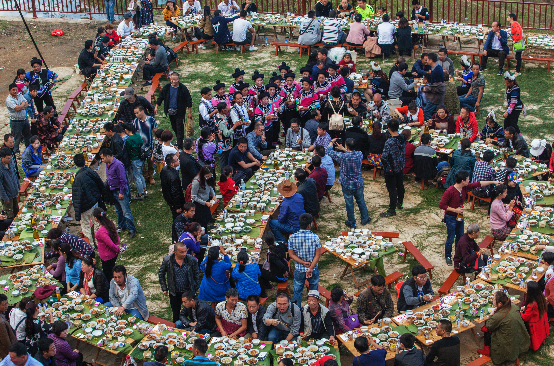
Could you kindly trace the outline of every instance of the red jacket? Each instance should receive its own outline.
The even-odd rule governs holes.
[[[414,168],[414,164],[413,155],[416,148],[416,146],[415,145],[411,143],[407,143],[405,149],[405,165],[403,170],[403,174],[407,174]]]
[[[539,316],[539,312],[537,302],[533,302],[526,306],[525,312],[520,315],[526,324],[530,335],[531,340],[531,344],[530,348],[534,351],[537,351],[547,336],[549,336],[549,328],[548,317],[545,308],[545,311],[541,319]]]
[[[220,188],[220,193],[222,194],[224,201],[225,205],[229,202],[239,188],[235,187],[235,183],[232,178],[226,178],[228,179],[224,182],[219,181],[218,184]]]
[[[470,112],[467,124],[464,127],[461,116],[458,116],[456,123],[456,133],[458,133],[462,132],[462,128],[472,137],[469,137],[470,141],[474,142],[476,138],[477,138],[479,133],[478,124],[474,113]],[[464,135],[466,134],[465,132]]]
[[[522,28],[520,24],[516,21],[514,21],[511,25],[511,34],[513,43],[521,41],[523,38],[522,32]]]

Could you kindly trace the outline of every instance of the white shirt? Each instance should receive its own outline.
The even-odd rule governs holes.
[[[233,27],[232,38],[234,42],[244,42],[246,39],[246,35],[248,31],[248,30],[252,28],[252,26],[250,22],[246,20],[241,18],[238,18],[233,21]]]
[[[378,38],[378,43],[381,44],[393,44],[394,42],[394,37],[393,37],[395,30],[395,26],[388,22],[384,22],[380,24],[379,24],[377,28]]]
[[[203,98],[202,97],[199,106],[199,113],[205,121],[209,121],[211,118],[209,115],[210,112],[206,106],[206,104],[211,105],[212,105],[211,100],[207,100]]]
[[[129,22],[129,25],[127,25],[125,21],[122,21],[118,26],[117,30],[117,34],[121,37],[123,37],[130,36],[133,31],[135,30],[134,25],[132,21]]]
[[[167,145],[162,145],[162,151],[164,159],[164,163],[167,155],[172,154],[176,154],[177,152],[177,151],[173,145],[165,146]]]
[[[27,117],[27,113],[26,108],[16,112],[15,108],[27,100],[19,92],[15,98],[9,93],[6,99],[6,106],[8,110],[9,115],[11,120],[25,120]]]
[[[232,15],[238,13],[240,9],[237,3],[233,0],[228,0],[228,5],[223,2],[223,1],[218,5],[218,9],[222,12],[222,15]],[[236,6],[237,8],[238,9],[231,8],[231,6]]]
[[[16,340],[23,340],[25,337],[25,321],[21,321],[26,318],[26,314],[18,308],[13,307],[9,314],[9,321],[12,328],[15,329]]]
[[[255,333],[259,333],[258,331],[257,322],[256,324],[257,313],[259,312],[254,313],[256,314],[251,314],[252,316],[252,323],[253,329]]]
[[[492,47],[492,49],[497,50],[502,50],[502,46],[500,40],[496,35],[497,34],[493,34]]]
[[[199,1],[194,1],[194,4],[191,6],[187,0],[183,5],[183,15],[188,14],[201,14],[201,5]],[[187,13],[187,9],[188,10],[191,9],[189,13]]]

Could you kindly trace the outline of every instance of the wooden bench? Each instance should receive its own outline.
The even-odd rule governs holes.
[[[189,42],[187,46],[187,51],[189,54],[190,52],[188,45],[189,46],[193,47],[192,48],[193,53],[195,51],[197,55],[198,53],[198,45],[204,43],[208,41],[205,39],[197,39],[199,40]],[[182,53],[182,50],[181,51]]]
[[[147,322],[155,325],[159,324],[163,324],[170,327],[174,328],[175,326],[175,324],[166,320],[156,317],[150,314]]]
[[[183,48],[185,47],[187,48],[187,52],[190,53],[189,47],[188,46],[190,42],[188,41],[184,41],[179,44],[179,45],[174,48],[173,49],[174,52],[179,53],[177,52],[183,53]]]
[[[285,292],[290,295],[290,291],[288,289],[288,283],[286,282],[282,282],[277,284],[277,292]]]
[[[462,50],[456,51],[458,50],[448,50],[448,55],[462,55],[471,56],[471,64],[474,64],[475,62],[475,57],[479,57],[479,62],[480,60],[481,54],[480,54],[476,52],[460,51]]]
[[[396,271],[385,277],[385,285],[387,285],[389,290],[390,290],[393,283],[396,284],[398,281],[403,275],[401,272]],[[358,297],[361,292],[365,290],[365,289],[363,289],[354,294],[354,296]],[[365,288],[367,289],[368,288],[370,287]]]
[[[550,72],[550,68],[551,62],[554,62],[554,58],[538,57],[536,57],[522,56],[522,61],[541,62],[546,62],[547,64],[547,71]],[[515,56],[508,56],[504,59],[506,60],[507,68],[509,69],[510,62],[511,60],[515,60]],[[479,60],[481,64],[481,58],[485,55],[483,54],[479,54]],[[489,58],[499,58],[496,56],[489,56]],[[450,50],[449,53],[451,52]]]
[[[245,50],[245,46],[247,45],[238,45],[233,42],[228,42],[230,43],[225,43],[224,46],[230,46],[235,47],[240,46],[241,48],[241,54],[243,54]],[[219,51],[220,45],[214,41],[212,41],[212,43],[216,48],[216,55]]]
[[[68,99],[61,112],[58,117],[58,121],[62,124],[69,125],[70,121],[70,119],[68,115],[73,102],[71,99]]]
[[[472,362],[466,364],[465,366],[481,366],[491,361],[491,358],[483,355],[480,356],[480,357],[473,361],[470,361]]]
[[[419,251],[411,241],[406,241],[401,243],[405,246],[405,248],[403,256],[403,261],[407,260],[406,259],[407,252],[410,252],[419,263],[424,266],[424,268],[429,272],[429,276],[431,280],[432,278],[432,269],[434,268],[421,252]]]
[[[376,167],[375,165],[371,164],[368,159],[363,159],[362,161],[362,165],[373,167],[373,178],[371,179],[375,180],[377,172],[379,173],[379,176],[381,176],[382,167]]]
[[[326,299],[325,307],[329,307],[329,303],[331,299],[331,292],[325,288],[320,285],[318,285],[318,291],[321,299],[321,297],[322,297]],[[309,292],[309,284],[307,280],[305,281],[305,285]]]
[[[389,240],[389,242],[392,242],[392,239],[395,238],[399,238],[399,233],[395,232],[370,232],[375,236],[380,236]],[[343,236],[347,236],[348,235],[348,231],[342,231],[341,235]]]
[[[480,248],[487,248],[490,250],[491,254],[492,256],[493,254],[494,244],[496,239],[495,238],[491,236],[487,236],[479,245]]]
[[[18,202],[19,202],[21,197],[26,197],[28,194],[27,190],[30,185],[30,180],[26,178],[25,178],[20,186],[18,194]]]
[[[276,48],[275,52],[277,56],[281,50],[281,47],[294,47],[299,48],[300,52],[300,56],[302,57],[304,49],[306,49],[306,52],[309,54],[308,50],[310,46],[306,45],[302,45],[295,43],[274,42],[273,43],[272,41],[271,45],[276,47]]]
[[[476,195],[470,191],[471,192],[467,192],[467,202],[469,202],[471,198],[471,211],[475,210],[474,209],[475,201],[477,199],[478,206],[480,207],[481,200],[490,204],[491,202],[491,197],[486,198],[482,197],[480,197]]]
[[[77,111],[76,109],[76,105],[74,104],[77,104],[77,106],[80,106],[80,102],[81,103],[79,98],[84,88],[84,87],[88,84],[84,83],[74,91],[73,92],[69,97],[68,101],[71,100],[71,105],[75,112]]]
[[[438,291],[440,295],[445,295],[449,293],[451,288],[459,277],[461,275],[455,270],[454,269],[445,281],[441,286]]]

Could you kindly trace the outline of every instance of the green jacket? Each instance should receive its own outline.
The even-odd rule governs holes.
[[[497,312],[490,317],[486,322],[487,329],[491,334],[491,358],[494,364],[501,364],[507,361],[515,361],[520,354],[529,350],[530,344],[530,339],[525,325],[521,317],[520,312],[518,307],[512,304],[508,314],[503,310]]]
[[[141,137],[138,133],[134,133],[136,134],[129,136],[125,142],[125,148],[131,161],[141,160],[140,159],[141,147],[143,143]]]

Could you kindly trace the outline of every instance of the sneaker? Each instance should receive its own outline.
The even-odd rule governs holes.
[[[117,227],[117,232],[120,233],[123,229],[119,227]]]
[[[130,232],[129,233],[129,238],[132,239],[137,236],[135,235],[137,234],[136,231],[132,231]]]
[[[148,195],[148,191],[145,191],[144,193],[144,197],[147,198],[148,198],[149,194]]]
[[[241,51],[241,46],[236,46],[235,49],[237,51]]]
[[[140,195],[142,194],[138,194],[134,196],[133,199],[136,200],[140,200],[140,201],[144,200],[145,196],[144,198],[144,194]]]
[[[249,51],[254,51],[258,50],[258,48],[254,46],[250,46],[249,49]]]
[[[450,257],[446,257],[446,263],[448,266],[452,266],[453,264],[452,259]]]
[[[502,76],[503,74],[503,70],[501,69],[499,70],[498,71],[497,76]]]
[[[398,210],[399,208],[400,210],[403,209],[403,204],[398,202],[396,206]]]
[[[175,41],[177,38],[177,36],[175,35],[173,35],[172,39]]]
[[[201,44],[197,46],[199,47],[197,48],[205,50],[207,48],[202,44]]]
[[[513,76],[518,76],[522,74],[519,72],[515,72],[514,71]]]
[[[371,218],[370,218],[366,221],[362,221],[361,224],[362,226],[365,225],[369,224],[371,222]]]
[[[144,87],[152,85],[152,81],[147,81],[141,85]]]
[[[192,39],[192,41],[197,41],[198,39],[197,38],[193,36]]]
[[[355,223],[354,225],[351,225],[346,222],[345,223],[345,224],[348,228],[353,229],[357,228],[356,227]]]
[[[396,216],[396,212],[395,211],[387,210],[387,211],[380,213],[380,217],[385,217]]]

